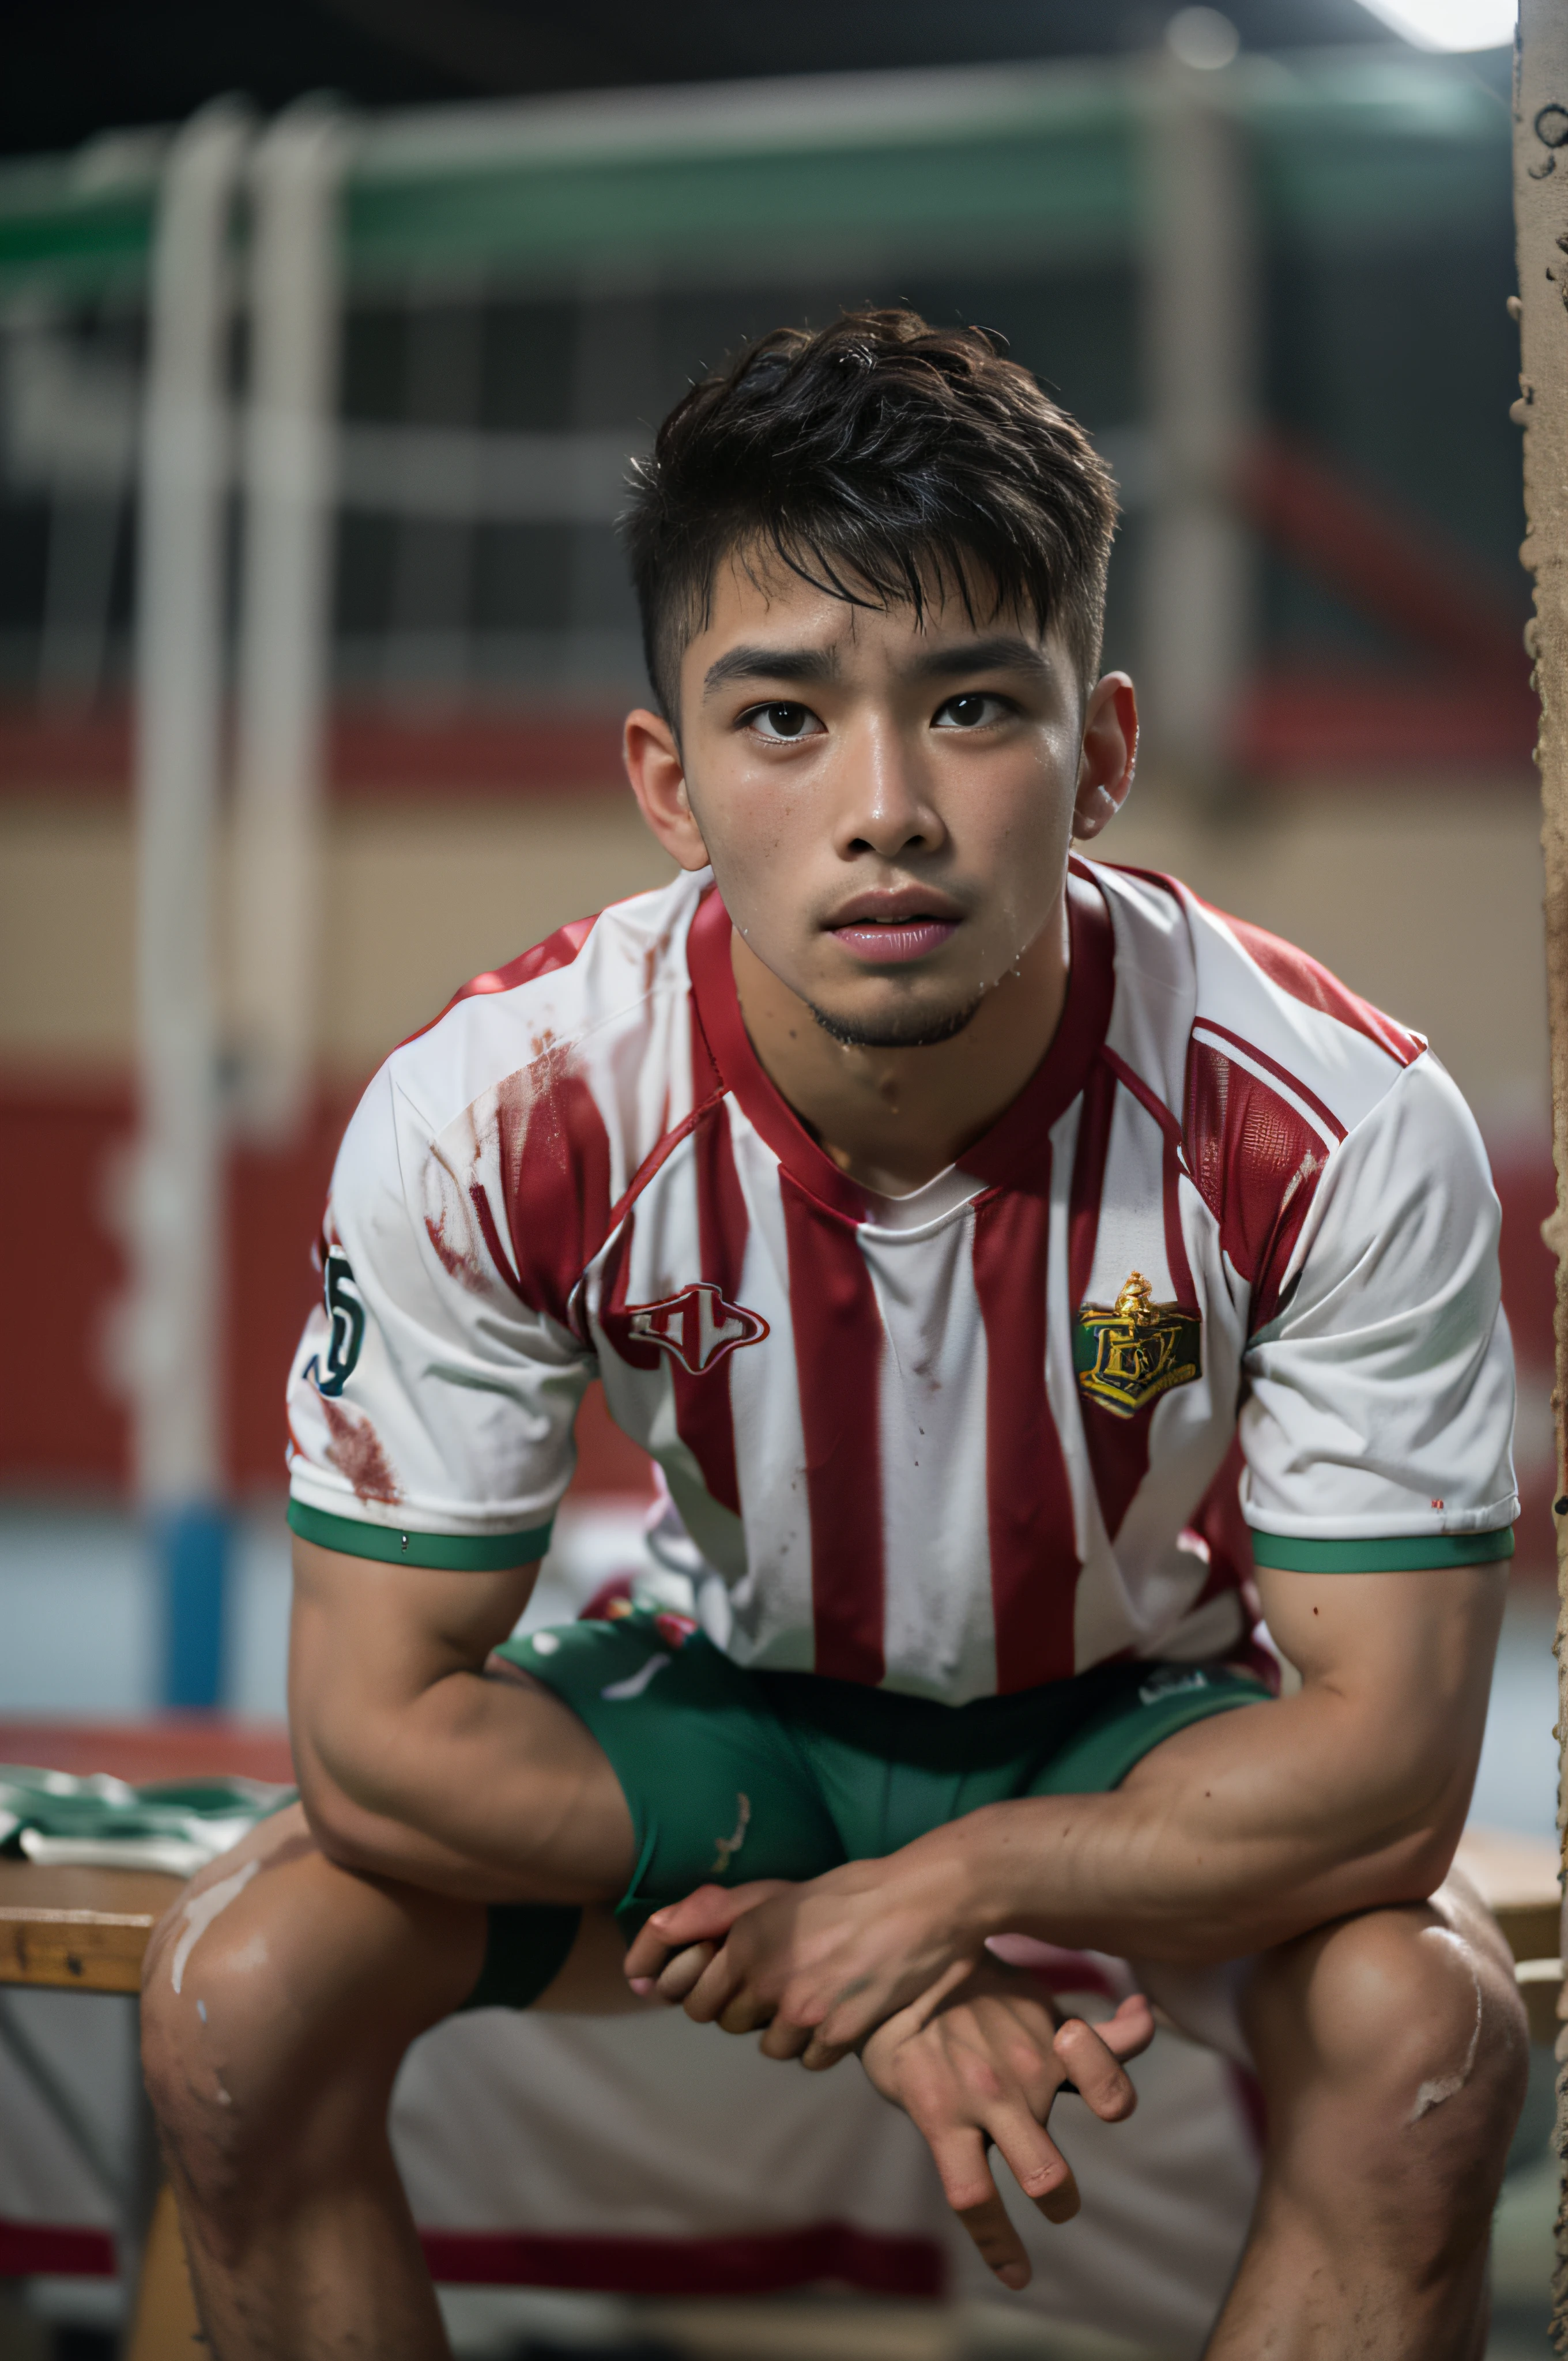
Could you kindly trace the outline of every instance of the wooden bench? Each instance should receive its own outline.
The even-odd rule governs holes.
[[[153,1928],[181,1890],[184,1880],[143,1870],[39,1864],[0,1859],[0,1985],[137,1996],[140,1992],[143,1958]],[[276,1726],[248,1727],[218,1716],[192,1714],[143,1725],[0,1721],[0,1760],[84,1774],[104,1773],[133,1782],[218,1774],[288,1784],[292,1774],[286,1733]],[[191,2294],[177,2213],[168,2186],[131,2193],[121,2232],[122,2249],[134,2259],[143,2223],[133,2323],[125,2361],[199,2361],[204,2351]]]

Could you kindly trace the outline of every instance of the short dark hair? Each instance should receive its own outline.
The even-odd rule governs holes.
[[[853,310],[822,331],[781,328],[750,345],[731,366],[694,384],[661,425],[651,457],[636,467],[632,501],[621,523],[638,598],[650,683],[666,718],[675,724],[680,658],[707,616],[717,568],[730,553],[778,560],[807,582],[854,605],[908,604],[921,616],[933,588],[956,591],[971,618],[981,585],[996,609],[1032,612],[1041,631],[1058,626],[1086,686],[1095,677],[1102,633],[1106,570],[1118,511],[1112,475],[1080,425],[1044,392],[1029,370],[1003,357],[1000,339],[980,327],[934,328],[909,309]]]

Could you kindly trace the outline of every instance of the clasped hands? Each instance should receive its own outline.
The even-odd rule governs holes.
[[[1103,2121],[1131,2114],[1136,2096],[1122,2062],[1147,2047],[1155,2030],[1147,2001],[1135,1993],[1098,2026],[1060,2013],[1040,1980],[992,1956],[936,1861],[916,1862],[907,1857],[848,1864],[804,1884],[762,1881],[731,1889],[707,1886],[652,1916],[627,1953],[626,1972],[635,1991],[683,2005],[691,2017],[737,2034],[761,2031],[762,2054],[824,2070],[854,2049],[877,2092],[908,2114],[932,2152],[948,2202],[1002,2283],[1019,2290],[1031,2277],[1025,2250],[1004,2209],[989,2165],[990,2147],[999,2148],[1023,2191],[1052,2223],[1070,2220],[1081,2202],[1070,2167],[1045,2128],[1058,2092],[1073,2088]]]

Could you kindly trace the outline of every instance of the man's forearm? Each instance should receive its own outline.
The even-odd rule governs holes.
[[[1353,1708],[1332,1693],[1321,1691],[1217,1716],[1178,1735],[1113,1794],[1031,1798],[989,1806],[916,1845],[948,1847],[980,1933],[1022,1932],[1071,1947],[1193,1962],[1226,1958],[1280,1942],[1348,1912],[1424,1897],[1442,1880],[1462,1828],[1471,1775],[1464,1746],[1454,1747],[1442,1766],[1417,1760],[1365,1775]]]

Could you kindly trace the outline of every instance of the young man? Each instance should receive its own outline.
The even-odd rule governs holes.
[[[413,2036],[462,2004],[595,2006],[635,1985],[815,2066],[852,2048],[931,2141],[948,2191],[1007,2284],[1025,2269],[983,2162],[992,2137],[1047,2213],[1071,2210],[1070,2180],[1043,2125],[1064,2076],[1114,2116],[1146,2013],[1060,2030],[986,1949],[1019,1935],[1125,1955],[1178,2021],[1255,2067],[1270,2121],[1259,2211],[1211,2354],[1471,2361],[1484,2350],[1486,2232],[1525,2070],[1523,2018],[1497,1932],[1447,1874],[1473,1781],[1511,1537],[1511,1364],[1497,1297],[1496,1203],[1471,1119],[1426,1047],[1291,948],[1209,910],[1179,885],[1069,858],[1111,820],[1131,785],[1136,721],[1131,682],[1096,675],[1113,495],[1084,435],[981,335],[874,313],[766,340],[665,422],[629,524],[657,708],[626,723],[631,786],[682,875],[485,975],[381,1070],[345,1139],[324,1228],[325,1295],[293,1373],[291,1726],[303,1801],[212,1870],[148,1962],[146,2049],[209,2334],[222,2361],[444,2349],[384,2132],[390,2078]],[[510,1642],[572,1468],[573,1414],[596,1374],[616,1420],[653,1454],[704,1567],[704,1624],[642,1613]],[[1277,1702],[1258,1675],[1249,1549],[1269,1631],[1302,1683]]]

